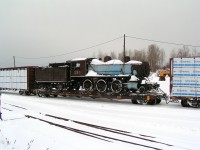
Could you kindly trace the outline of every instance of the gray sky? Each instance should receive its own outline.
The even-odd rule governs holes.
[[[64,55],[57,57],[34,59],[23,59],[19,57],[31,58],[35,58],[53,56],[64,54],[85,48],[111,40],[120,37],[124,34],[131,36],[157,40],[195,45],[200,45],[200,0],[0,0],[0,67],[6,67],[13,66],[12,56],[16,56],[16,66],[29,65],[46,65],[53,62],[62,62],[73,58],[82,57],[91,57],[100,50],[103,52],[117,51],[116,52],[122,51],[123,47],[123,38],[98,47],[76,53]],[[178,49],[180,46],[170,45],[150,42],[127,38],[126,41],[126,49],[146,49],[149,44],[156,44],[161,48],[165,49],[167,54],[174,48]],[[200,47],[196,50],[200,51]]]

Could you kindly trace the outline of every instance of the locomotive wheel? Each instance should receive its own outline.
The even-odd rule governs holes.
[[[96,86],[97,90],[100,92],[105,92],[107,88],[107,85],[105,80],[101,79],[97,81]]]
[[[117,93],[121,92],[122,90],[122,81],[120,80],[114,80],[111,84],[111,88],[112,92]]]
[[[93,84],[91,80],[87,79],[83,82],[83,88],[87,91],[91,90],[93,88]]]

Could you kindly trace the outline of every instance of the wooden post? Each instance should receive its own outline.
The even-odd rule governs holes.
[[[14,63],[14,67],[16,67],[15,60],[15,56],[13,56]]]
[[[124,64],[125,62],[125,33],[124,35]]]

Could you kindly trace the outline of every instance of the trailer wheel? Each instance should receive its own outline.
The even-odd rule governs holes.
[[[24,91],[20,90],[19,93],[21,95],[25,94],[24,93]]]
[[[31,93],[34,95],[37,95],[37,91],[34,89],[34,91],[33,89]]]
[[[192,107],[195,108],[199,108],[200,104],[199,106],[199,101],[197,100],[193,100]]]
[[[50,95],[49,94],[45,94],[45,97],[49,97]]]
[[[39,97],[42,97],[43,95],[39,90],[38,93],[37,93]]]
[[[189,107],[189,103],[188,105],[187,100],[181,100],[181,105],[184,107]]]
[[[138,104],[138,101],[134,99],[131,100],[133,104]]]
[[[46,87],[45,85],[39,85],[38,90],[37,88],[37,93],[39,97],[45,96],[44,93],[45,93],[47,88]]]
[[[159,97],[156,101],[156,104],[160,104],[161,100]]]
[[[29,91],[25,91],[25,95],[27,95],[27,96],[31,94]]]
[[[157,103],[155,99],[151,99],[146,103],[149,105],[153,105]]]

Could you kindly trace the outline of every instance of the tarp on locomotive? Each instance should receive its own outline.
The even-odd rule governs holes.
[[[89,70],[91,70],[95,72],[100,75],[134,75],[138,77],[148,77],[150,73],[150,67],[148,63],[146,62],[134,61],[130,61],[126,63],[121,62],[123,61],[117,60],[111,60],[107,62],[103,62],[97,59],[93,59],[89,67]]]

